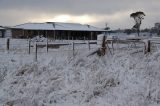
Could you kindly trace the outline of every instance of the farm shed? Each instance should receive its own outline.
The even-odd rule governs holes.
[[[3,38],[4,36],[5,30],[6,29],[0,26],[0,38]]]
[[[61,39],[68,40],[75,39],[79,40],[86,39],[93,40],[97,39],[97,35],[105,32],[107,31],[90,25],[84,25],[76,23],[69,23],[51,22],[47,22],[45,23],[27,23],[15,26],[11,28],[12,32],[12,37],[15,38],[31,38],[38,35],[44,35],[42,36],[47,37],[55,39]]]

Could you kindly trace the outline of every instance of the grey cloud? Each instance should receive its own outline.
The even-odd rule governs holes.
[[[19,10],[19,11],[23,10],[38,11],[44,12],[48,12],[53,13],[51,12],[57,13],[62,12],[74,14],[83,14],[88,13],[92,14],[99,13],[113,13],[114,11],[125,10],[129,8],[135,7],[127,4],[130,4],[130,0],[123,0],[123,3],[122,0],[1,0],[0,3],[0,9],[4,9],[2,10],[8,9]]]
[[[143,27],[150,27],[154,23],[158,21],[157,17],[160,17],[159,11],[160,9],[159,4],[160,6],[160,1],[158,0],[0,0],[0,15],[1,19],[0,20],[0,24],[9,25],[17,24],[21,22],[25,22],[32,18],[32,17],[39,18],[43,18],[40,16],[44,15],[53,16],[53,17],[59,14],[68,14],[76,16],[85,15],[83,14],[92,15],[90,16],[95,15],[105,17],[105,15],[112,15],[118,12],[123,13],[130,10],[135,11],[136,11],[140,10],[145,12],[146,14],[145,21],[144,19]],[[92,24],[99,26],[104,27],[105,22],[108,22],[111,27],[116,28],[123,28],[130,27],[130,24],[132,24],[132,18],[131,20],[128,13],[128,16],[124,16],[118,17],[121,19],[117,21],[114,21],[117,23],[109,22],[110,20],[105,19]],[[130,22],[126,22],[126,20],[128,21]]]

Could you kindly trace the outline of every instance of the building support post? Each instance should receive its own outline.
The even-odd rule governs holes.
[[[91,40],[93,40],[92,31],[90,34],[91,38]]]
[[[56,40],[56,31],[54,29],[54,40]]]

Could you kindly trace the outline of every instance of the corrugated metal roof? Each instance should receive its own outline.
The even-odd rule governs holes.
[[[17,28],[29,30],[53,30],[54,29],[52,24],[42,23],[24,23],[26,24],[22,24],[12,27],[13,28]]]
[[[12,28],[19,28],[27,30],[65,30],[80,31],[105,31],[105,30],[89,25],[84,25],[76,23],[68,23],[52,22],[48,22],[46,23],[28,23],[15,26]]]

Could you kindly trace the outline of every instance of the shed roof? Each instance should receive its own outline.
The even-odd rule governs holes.
[[[24,24],[17,25],[11,28],[15,28],[22,29],[31,30],[53,30],[53,25],[52,24],[42,23],[26,23]]]
[[[84,25],[77,23],[68,23],[52,22],[48,22],[44,23],[27,23],[18,25],[13,27],[14,28],[19,28],[27,30],[65,30],[80,31],[105,31],[105,30],[89,25]]]

